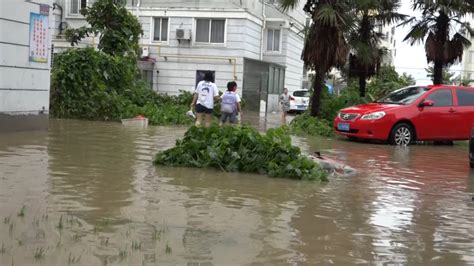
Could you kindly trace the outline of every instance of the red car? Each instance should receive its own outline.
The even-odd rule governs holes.
[[[449,141],[470,139],[471,128],[474,123],[474,88],[468,87],[441,85],[432,85],[428,86],[410,86],[395,91],[373,103],[358,105],[340,110],[334,122],[336,133],[352,138],[369,139],[387,141],[396,145],[408,145],[416,140]]]

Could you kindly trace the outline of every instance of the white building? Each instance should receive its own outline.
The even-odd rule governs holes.
[[[144,33],[141,40],[142,54],[148,60],[141,62],[144,75],[148,79],[154,90],[161,93],[176,93],[180,90],[189,90],[196,85],[203,72],[210,70],[215,72],[215,80],[220,90],[224,90],[228,81],[237,81],[240,92],[247,101],[251,109],[259,109],[264,102],[270,112],[278,107],[277,96],[286,86],[290,91],[301,88],[303,80],[303,63],[301,57],[304,41],[303,30],[306,18],[302,8],[304,3],[293,11],[283,13],[274,4],[278,1],[240,0],[127,0],[127,8],[138,17],[143,27]],[[80,8],[91,4],[91,0],[57,0],[64,10],[64,21],[72,28],[84,25],[84,19],[79,13]],[[54,41],[56,48],[61,49],[69,45],[57,37]],[[95,44],[97,40],[89,39],[84,43]]]
[[[386,48],[388,53],[386,57],[383,61],[383,63],[389,65],[393,65],[397,52],[396,45],[396,38],[395,34],[396,29],[396,25],[390,24],[392,25],[384,25],[383,27],[381,24],[378,28],[378,31],[383,34],[383,38],[380,45],[385,48]]]
[[[468,48],[464,50],[463,55],[461,73],[462,78],[465,80],[473,81],[474,79],[474,36],[470,36],[471,46]],[[474,25],[474,14],[467,18],[467,21],[472,25]],[[471,86],[474,84],[474,82],[470,82]]]
[[[49,25],[52,18],[52,0],[38,0],[34,1],[14,0],[1,0],[0,5],[0,132],[7,131],[42,128],[47,127],[48,121],[50,77],[50,36]]]

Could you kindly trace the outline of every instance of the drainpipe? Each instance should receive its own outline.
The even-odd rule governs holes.
[[[141,2],[141,0],[138,0],[136,7],[136,15],[139,20],[139,14]]]
[[[264,42],[264,31],[266,27],[266,20],[267,18],[265,12],[266,3],[264,2],[267,0],[262,0],[262,20],[263,18],[262,25],[261,37],[260,46],[260,60],[263,60]]]
[[[62,36],[63,18],[63,7],[60,5],[56,3],[53,3],[53,11],[57,8],[59,8],[60,12],[60,22],[58,27],[59,33],[58,35]]]

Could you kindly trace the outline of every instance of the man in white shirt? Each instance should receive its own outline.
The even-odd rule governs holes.
[[[216,85],[213,81],[213,73],[209,70],[205,75],[204,80],[199,82],[196,88],[191,106],[191,108],[194,108],[196,113],[196,120],[195,125],[199,127],[201,125],[203,118],[205,121],[205,127],[209,127],[212,121],[212,116],[214,105],[214,101],[217,101],[219,97],[218,89]]]

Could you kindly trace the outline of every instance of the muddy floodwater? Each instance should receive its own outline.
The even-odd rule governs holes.
[[[402,148],[378,144],[354,143],[341,139],[295,138],[295,143],[307,152],[319,150],[358,169],[357,177],[332,179],[327,184],[270,178],[258,175],[224,173],[212,170],[154,167],[151,162],[156,151],[171,147],[186,130],[181,127],[150,127],[144,130],[125,128],[115,123],[51,120],[49,132],[25,132],[0,135],[0,265],[308,265],[312,264],[335,265],[474,265],[474,172],[468,167],[467,146],[414,146]]]

